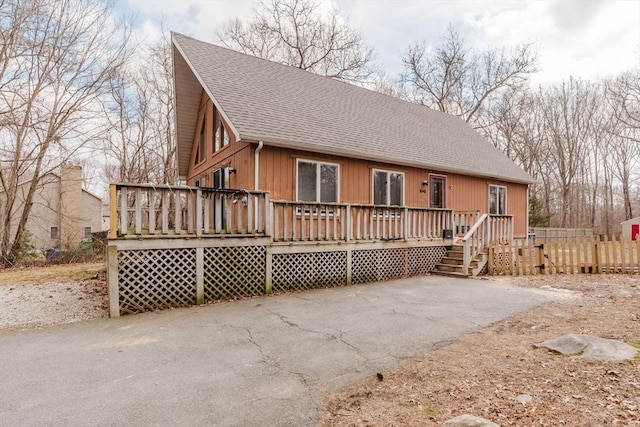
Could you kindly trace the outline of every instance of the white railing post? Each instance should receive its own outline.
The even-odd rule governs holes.
[[[352,229],[353,231],[352,217],[351,206],[347,204],[346,209],[346,236],[345,240],[348,242],[352,240]]]
[[[121,187],[120,192],[120,198],[121,196],[120,205],[121,205],[120,226],[121,231],[120,232],[121,235],[128,235],[128,199],[127,201],[128,196],[128,192],[126,187]]]
[[[468,275],[468,274],[471,258],[470,244],[469,239],[465,239],[464,241],[463,239],[463,274]]]
[[[142,234],[142,196],[141,198],[142,193],[140,188],[137,188],[135,192],[135,199],[134,203],[135,211],[135,225],[134,223],[135,234],[138,235]]]
[[[410,218],[409,217],[409,210],[406,206],[403,211],[403,215],[401,219],[401,227],[402,233],[401,238],[405,240],[409,239],[410,238],[409,231]]]
[[[195,210],[196,208],[196,225],[195,229],[197,238],[202,236],[203,225],[202,222],[203,222],[202,213],[203,215],[202,208],[202,191],[199,187],[196,191]]]
[[[153,189],[148,191],[148,231],[150,235],[154,235],[156,226],[155,209],[155,192]]]

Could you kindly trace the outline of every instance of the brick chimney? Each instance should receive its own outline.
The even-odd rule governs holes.
[[[67,249],[79,243],[83,236],[82,203],[82,167],[78,165],[63,164],[61,167],[60,179],[60,243],[62,247]]]

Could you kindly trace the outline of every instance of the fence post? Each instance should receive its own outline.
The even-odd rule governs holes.
[[[204,248],[200,247],[196,249],[196,304],[200,305],[204,303]]]
[[[273,269],[273,259],[272,246],[268,243],[266,247],[265,271],[265,290],[266,294],[272,294],[272,288],[273,284],[272,282],[273,278],[272,273],[273,275],[272,267]]]
[[[108,266],[107,271],[109,306],[109,317],[120,317],[119,302],[118,271],[117,247],[114,245],[107,245],[107,264]]]
[[[546,272],[544,262],[544,244],[540,244],[537,248],[538,249],[537,258],[537,268],[540,274],[546,274]]]
[[[598,240],[595,240],[592,247],[593,262],[593,266],[592,271],[599,274],[601,273],[600,259],[599,252],[599,244]]]
[[[489,275],[494,275],[495,271],[494,270],[495,250],[495,247],[493,243],[488,244],[488,255],[489,253],[488,260],[488,269]]]
[[[348,286],[352,284],[352,250],[353,249],[349,248],[346,251],[346,285]]]

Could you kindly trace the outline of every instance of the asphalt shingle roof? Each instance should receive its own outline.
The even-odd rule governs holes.
[[[234,51],[174,33],[173,42],[207,91],[213,97],[230,121],[241,139],[307,151],[312,151],[418,167],[445,172],[454,172],[532,184],[533,179],[482,136],[459,118],[422,106],[336,80]]]

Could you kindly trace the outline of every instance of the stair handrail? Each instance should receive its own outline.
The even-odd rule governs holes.
[[[471,262],[479,253],[484,247],[488,243],[484,237],[479,235],[478,231],[490,215],[486,213],[479,217],[477,221],[461,239],[463,244],[463,273],[468,276],[469,269]],[[483,226],[482,234],[485,234],[485,229]]]

